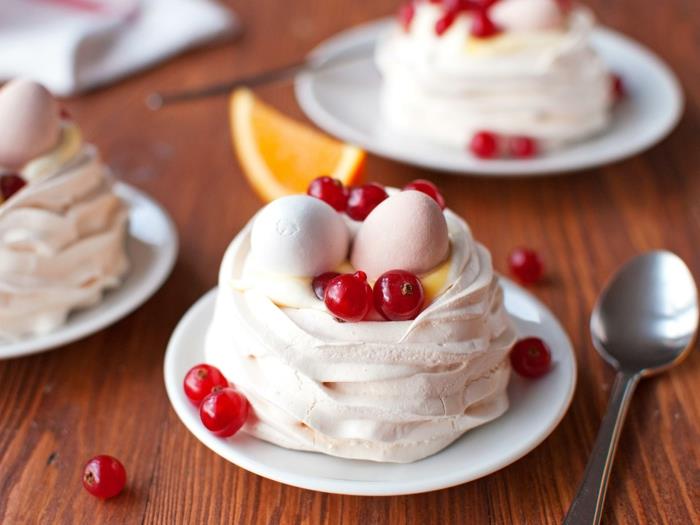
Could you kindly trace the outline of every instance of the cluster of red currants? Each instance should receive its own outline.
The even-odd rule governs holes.
[[[191,368],[186,374],[183,384],[185,394],[192,403],[199,408],[200,419],[206,428],[219,437],[231,437],[241,428],[248,418],[250,408],[247,398],[232,386],[218,368],[207,364],[200,364]]]
[[[520,136],[504,137],[490,131],[479,131],[474,134],[469,144],[469,149],[474,156],[483,159],[490,159],[501,156],[507,156],[521,159],[534,157],[538,152],[537,142],[532,138],[524,136]]]
[[[489,38],[501,32],[500,28],[492,21],[489,15],[489,8],[498,0],[429,0],[430,3],[442,5],[443,14],[437,21],[435,25],[435,33],[440,36],[446,32],[453,24],[459,14],[463,12],[471,12],[471,19],[470,34],[477,38]],[[411,0],[400,8],[398,14],[398,20],[404,30],[408,31],[415,14],[415,1]]]

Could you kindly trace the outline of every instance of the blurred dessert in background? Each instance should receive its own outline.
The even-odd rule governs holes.
[[[0,229],[0,342],[14,341],[22,337],[47,333],[64,323],[71,310],[92,306],[100,301],[104,290],[118,286],[128,267],[125,241],[127,232],[128,208],[114,192],[112,178],[94,146],[84,143],[78,125],[63,112],[51,94],[41,85],[26,79],[15,79],[0,89]]]
[[[614,77],[589,42],[595,19],[589,9],[566,0],[416,0],[405,5],[400,11],[396,26],[377,46],[375,59],[383,78],[381,110],[387,123],[396,131],[452,147],[470,148],[475,155],[484,158],[506,156],[525,158],[581,140],[603,130],[608,126],[614,97]]]

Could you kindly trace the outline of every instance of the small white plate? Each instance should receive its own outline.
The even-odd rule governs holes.
[[[479,160],[464,150],[434,144],[392,132],[381,120],[379,106],[380,75],[369,52],[366,57],[319,73],[305,73],[296,78],[296,96],[301,107],[309,118],[329,133],[378,155],[432,169],[468,174],[500,176],[540,175],[585,169],[609,163],[637,154],[663,139],[677,124],[683,110],[683,95],[676,77],[664,63],[648,49],[621,34],[608,29],[597,28],[592,35],[592,44],[611,68],[623,78],[628,95],[615,109],[611,126],[602,134],[560,150],[527,160]],[[312,53],[324,59],[359,49],[369,49],[393,22],[387,19],[382,19],[340,33],[320,45]]]
[[[116,183],[115,192],[126,201],[130,209],[129,216],[129,233],[127,241],[127,248],[131,266],[124,282],[117,288],[107,292],[100,303],[92,307],[71,313],[66,324],[49,334],[25,339],[12,343],[0,344],[0,359],[12,358],[31,354],[61,346],[85,337],[110,325],[129,314],[154,294],[161,286],[169,275],[177,258],[178,246],[177,232],[172,221],[164,209],[144,193],[124,183]]]
[[[410,464],[381,463],[338,458],[318,453],[289,450],[241,433],[229,439],[219,438],[208,432],[199,420],[198,412],[185,396],[181,383],[189,368],[204,361],[204,338],[213,314],[216,295],[216,288],[203,296],[182,318],[170,340],[164,361],[164,374],[167,393],[178,416],[189,430],[206,446],[232,463],[261,476],[302,488],[340,494],[382,496],[419,493],[453,486],[485,476],[510,464],[531,451],[549,435],[561,420],[570,404],[576,383],[576,363],[571,343],[554,315],[531,294],[508,280],[502,278],[506,307],[515,320],[519,334],[537,336],[546,341],[552,350],[554,365],[549,374],[537,380],[525,380],[514,373],[509,388],[510,408],[503,416],[488,424],[470,431],[444,450],[432,456]]]

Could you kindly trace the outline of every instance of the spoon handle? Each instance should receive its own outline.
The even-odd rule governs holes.
[[[641,376],[638,372],[627,372],[621,371],[617,373],[611,393],[610,400],[580,486],[577,494],[564,520],[563,525],[598,525],[601,519],[607,486],[615,453],[624,421],[632,396]]]

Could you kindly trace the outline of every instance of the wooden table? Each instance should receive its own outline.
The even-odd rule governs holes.
[[[370,2],[243,0],[234,3],[248,31],[238,42],[189,53],[161,67],[65,104],[121,179],[152,194],[171,212],[180,233],[181,253],[172,277],[143,308],[106,330],[56,351],[0,363],[0,523],[283,523],[542,524],[559,523],[573,497],[605,407],[613,374],[589,344],[588,317],[597,293],[617,266],[631,256],[656,247],[678,252],[700,278],[700,77],[697,71],[700,12],[691,0],[591,2],[603,21],[655,49],[680,76],[688,99],[686,113],[677,130],[665,141],[644,154],[616,164],[569,176],[522,180],[465,178],[424,171],[371,156],[367,168],[368,178],[399,186],[416,177],[430,177],[441,186],[451,207],[468,219],[477,237],[491,247],[496,267],[504,272],[508,250],[521,243],[535,248],[548,260],[549,281],[533,290],[559,317],[575,344],[580,373],[573,405],[561,424],[541,446],[520,461],[486,478],[446,490],[416,496],[372,498],[328,495],[282,485],[239,469],[206,449],[181,424],[170,407],[163,384],[162,365],[165,346],[177,321],[198,297],[215,285],[219,261],[227,244],[261,204],[245,182],[230,150],[226,100],[220,99],[180,106],[154,114],[144,109],[143,98],[151,89],[193,86],[279,65],[303,55],[310,47],[341,29],[394,11],[395,0]],[[605,517],[605,523],[700,523],[700,352],[695,352],[681,367],[667,375],[643,382],[634,400],[613,471]],[[120,457],[129,472],[128,490],[115,500],[100,502],[86,494],[79,483],[83,462],[98,452]],[[301,116],[288,85],[261,89],[263,98],[293,115]]]

